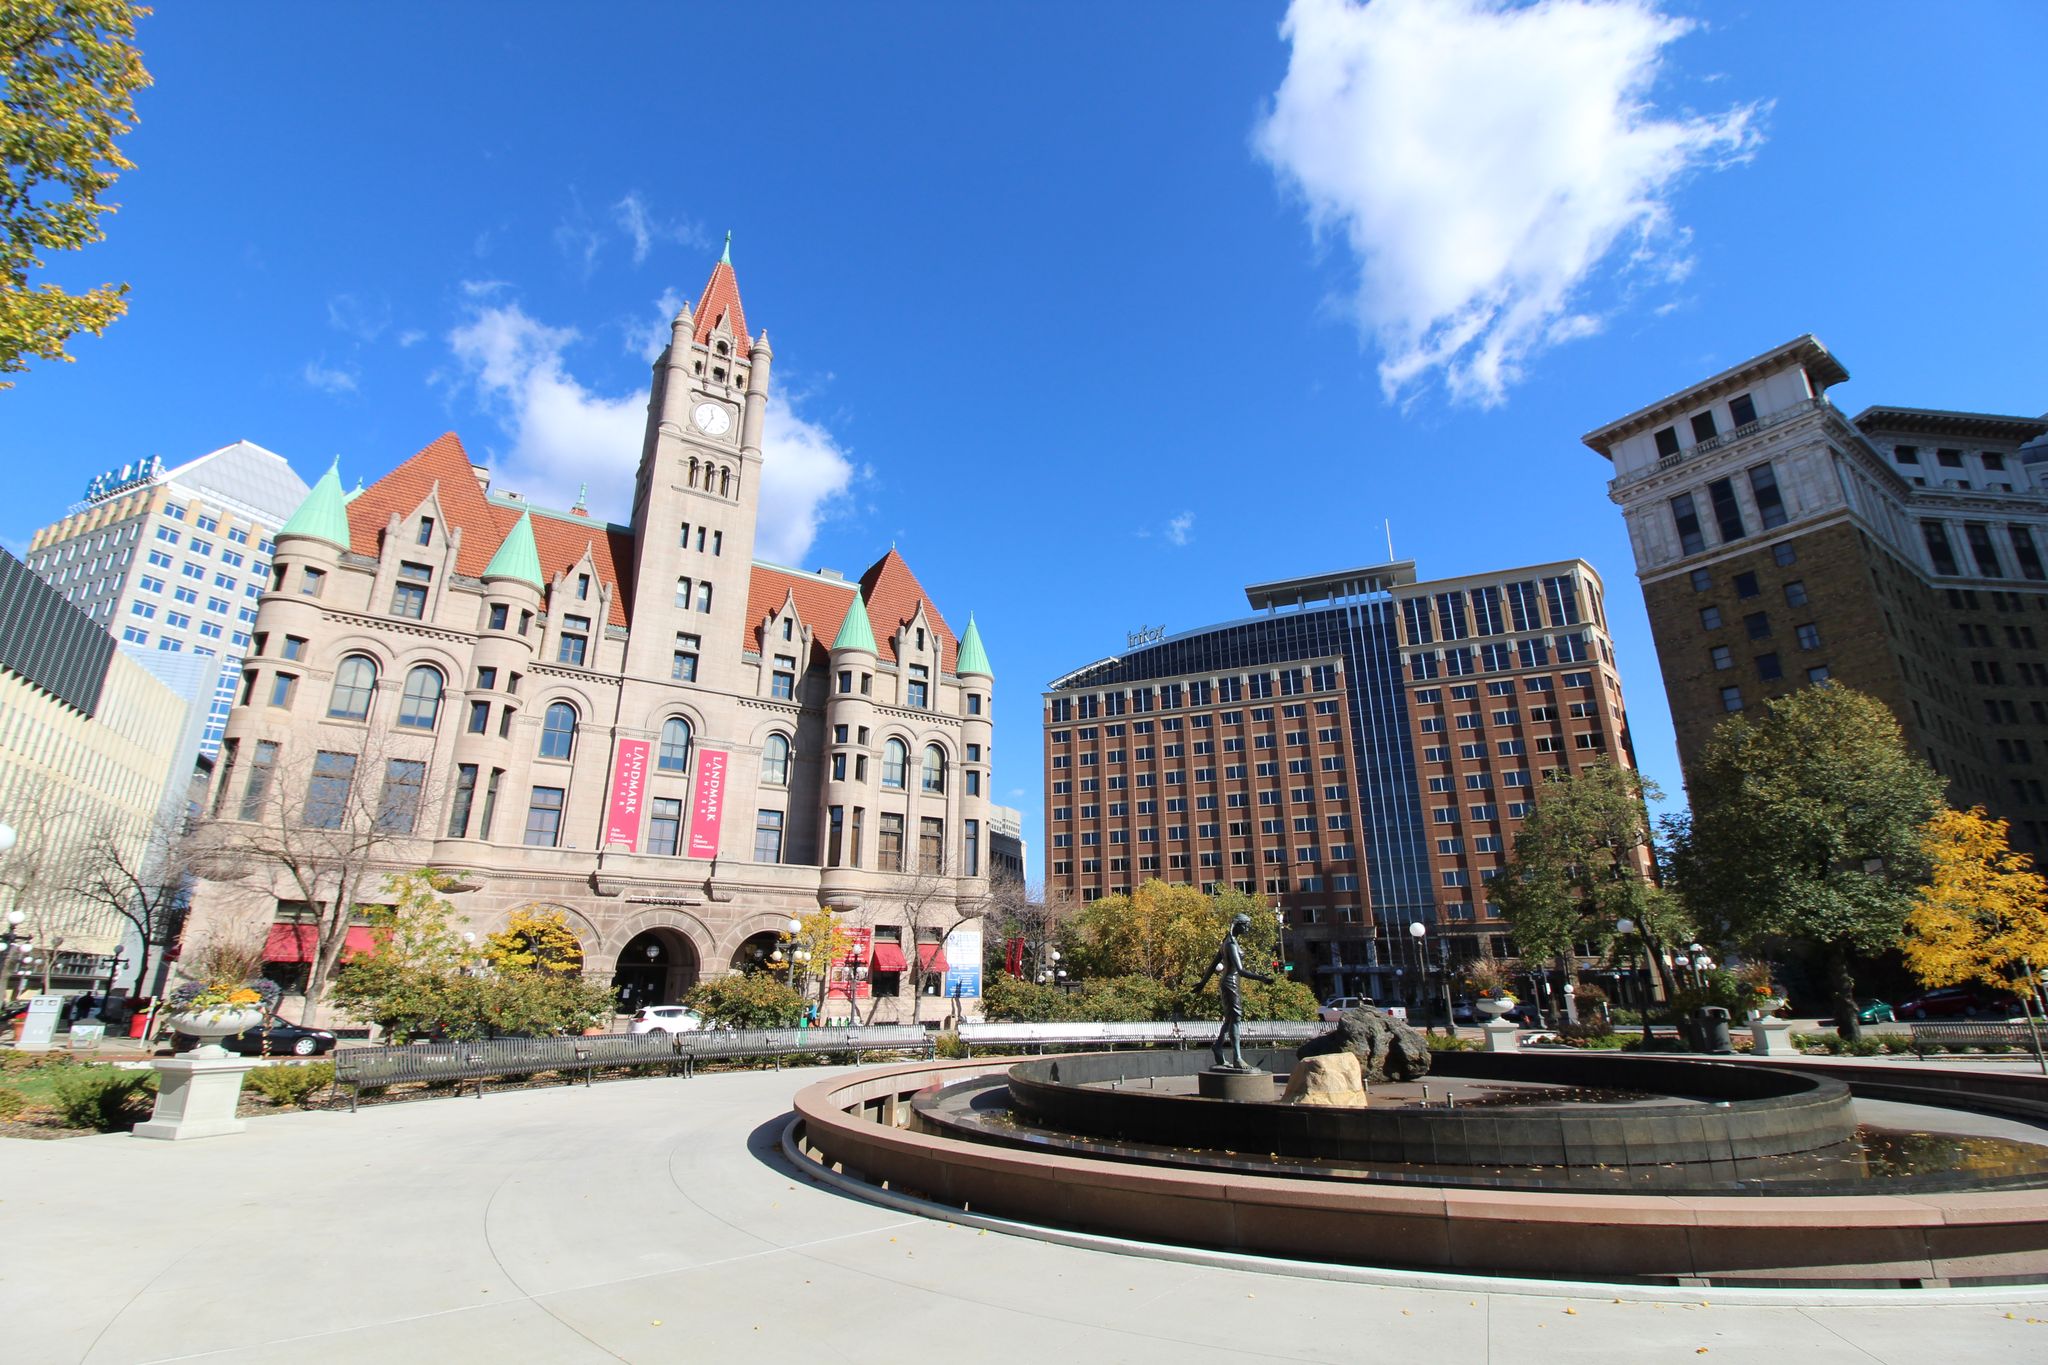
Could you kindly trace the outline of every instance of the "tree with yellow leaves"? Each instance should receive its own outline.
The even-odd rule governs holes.
[[[504,930],[488,935],[481,949],[485,960],[499,973],[531,972],[563,977],[583,970],[583,947],[561,910],[538,911],[524,907],[512,913]]]
[[[1931,987],[1974,981],[2018,993],[2033,1014],[2029,965],[2048,962],[2048,880],[2032,869],[2032,859],[2011,850],[2007,841],[2008,822],[1988,817],[1982,805],[1964,812],[1945,808],[1926,825],[1922,843],[1931,865],[1931,879],[1919,892],[1907,919],[1903,950],[1909,968]]]

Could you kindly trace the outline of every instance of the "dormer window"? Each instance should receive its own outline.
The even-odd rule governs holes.
[[[587,600],[590,584],[590,576],[586,574],[578,574],[576,582],[575,595],[578,600]]]
[[[910,665],[908,678],[905,691],[905,705],[913,709],[924,709],[928,708],[929,672],[925,665]]]
[[[721,340],[716,343],[715,348],[717,355],[724,356],[729,353],[729,346],[727,342]]]
[[[426,546],[431,544],[434,527],[434,519],[430,517],[421,517],[417,538],[417,545]]]
[[[793,640],[794,630],[794,624],[793,619],[785,619],[782,624],[782,637],[785,641],[789,641]]]
[[[923,652],[926,647],[926,632],[921,628],[917,628],[914,633],[915,635],[915,649],[919,652]]]

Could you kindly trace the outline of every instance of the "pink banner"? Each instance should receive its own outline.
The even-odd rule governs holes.
[[[650,744],[644,740],[626,739],[619,741],[610,799],[605,838],[605,845],[623,845],[627,851],[637,851],[644,802]]]
[[[697,756],[698,770],[688,845],[688,857],[709,859],[718,856],[720,827],[723,813],[728,753],[700,748]]]

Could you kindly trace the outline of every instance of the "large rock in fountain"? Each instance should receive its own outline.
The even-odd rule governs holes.
[[[1431,1058],[1425,1039],[1416,1030],[1370,1006],[1360,1006],[1344,1013],[1332,1031],[1297,1048],[1298,1060],[1347,1052],[1357,1057],[1365,1084],[1414,1080],[1430,1072]]]
[[[1368,1102],[1359,1060],[1352,1052],[1345,1051],[1298,1061],[1293,1068],[1282,1097],[1283,1102],[1334,1107],[1365,1108]]]

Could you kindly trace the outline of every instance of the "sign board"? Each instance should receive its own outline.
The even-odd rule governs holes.
[[[637,851],[644,802],[650,744],[647,740],[623,739],[618,742],[604,843],[608,846],[620,845],[630,852]]]
[[[717,858],[725,792],[728,752],[700,749],[698,755],[698,769],[688,841],[687,857],[708,859]]]
[[[943,992],[947,998],[979,997],[981,993],[983,933],[979,923],[957,926],[945,938],[944,951],[947,962]]]
[[[76,1023],[70,1033],[70,1047],[75,1051],[98,1049],[105,1035],[105,1025],[101,1023]]]
[[[828,999],[868,999],[871,993],[870,983],[865,973],[873,952],[873,928],[848,928],[851,943],[844,956],[831,964],[827,987]]]
[[[58,995],[41,995],[31,999],[24,1017],[19,1042],[22,1047],[47,1047],[51,1045],[66,1002],[65,997]]]

